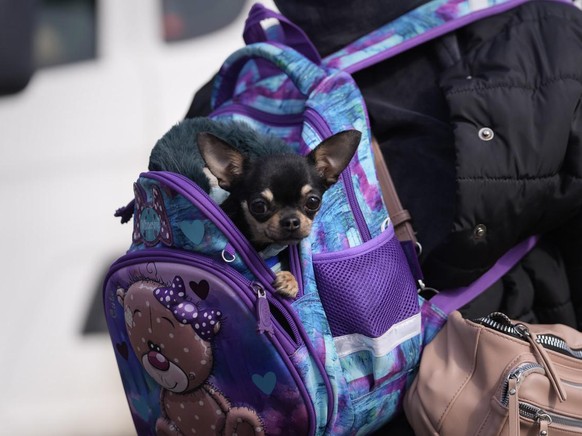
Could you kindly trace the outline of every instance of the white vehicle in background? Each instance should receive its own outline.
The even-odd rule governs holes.
[[[25,0],[38,12],[34,42],[36,70],[27,86],[17,94],[0,96],[0,184],[2,243],[1,271],[5,283],[0,314],[0,409],[1,435],[114,435],[135,434],[109,337],[102,329],[100,286],[108,265],[130,246],[131,224],[122,226],[112,213],[132,198],[132,185],[141,171],[146,170],[150,151],[156,140],[185,115],[195,91],[212,77],[227,55],[242,45],[243,22],[252,2],[243,0]]]

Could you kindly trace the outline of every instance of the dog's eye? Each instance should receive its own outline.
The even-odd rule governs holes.
[[[306,208],[310,211],[316,211],[320,208],[321,201],[318,197],[314,196],[309,196],[305,204]]]
[[[250,205],[250,209],[252,213],[260,215],[264,214],[268,212],[268,205],[266,201],[261,199],[257,199],[252,201]]]

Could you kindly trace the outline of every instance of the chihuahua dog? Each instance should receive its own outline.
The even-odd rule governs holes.
[[[313,220],[320,208],[324,192],[335,183],[354,155],[362,134],[356,130],[348,130],[336,134],[323,141],[310,153],[305,157],[292,153],[276,153],[252,158],[238,150],[221,138],[209,132],[198,133],[197,142],[200,153],[208,169],[216,178],[220,187],[230,193],[228,197],[220,206],[259,252],[273,243],[285,246],[298,243],[310,234]],[[298,283],[289,271],[282,271],[276,274],[276,279],[273,285],[279,294],[294,299],[298,291]]]

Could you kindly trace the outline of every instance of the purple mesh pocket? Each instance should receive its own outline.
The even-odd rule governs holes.
[[[391,225],[379,236],[359,246],[337,252],[314,255],[313,260],[316,281],[321,301],[326,313],[333,337],[357,333],[373,338],[381,336],[393,325],[418,313],[419,309],[416,285],[399,242],[395,236]]]

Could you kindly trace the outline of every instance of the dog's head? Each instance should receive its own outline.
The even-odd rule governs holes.
[[[320,143],[310,154],[304,157],[293,153],[267,155],[251,159],[215,135],[208,133],[199,133],[197,139],[199,149],[208,169],[218,180],[219,186],[231,193],[223,206],[224,209],[250,241],[257,245],[265,245],[273,243],[286,244],[294,244],[309,235],[314,217],[319,210],[324,192],[337,181],[341,173],[350,162],[360,141],[361,133],[355,130],[348,130],[334,135]]]

